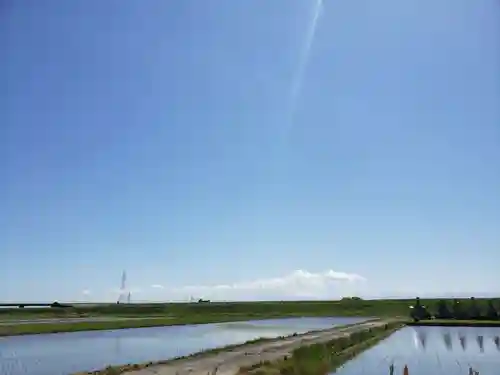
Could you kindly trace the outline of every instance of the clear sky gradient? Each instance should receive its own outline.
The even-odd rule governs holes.
[[[134,299],[157,300],[196,297],[245,299],[254,298],[332,298],[352,292],[368,296],[461,293],[500,294],[500,3],[496,0],[324,0],[322,5],[314,0],[105,0],[6,0],[0,6],[0,300],[115,300],[124,268]],[[312,22],[320,9],[311,46]]]

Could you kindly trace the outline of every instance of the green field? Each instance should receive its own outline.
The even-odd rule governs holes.
[[[349,317],[409,317],[409,306],[415,303],[414,299],[390,300],[376,300],[345,299],[338,301],[285,301],[263,302],[242,302],[178,303],[132,304],[110,304],[78,305],[67,308],[0,308],[0,335],[11,335],[39,333],[129,328],[200,323],[220,322],[287,317],[317,317],[326,316]],[[108,317],[108,321],[14,324],[16,319],[30,319],[47,318],[64,319],[73,317]],[[421,303],[432,309],[437,305],[438,300],[421,300]],[[475,299],[480,309],[485,309],[488,300]],[[125,320],[112,320],[119,317],[124,318],[142,318]],[[464,299],[464,303],[469,303]]]
[[[262,302],[222,302],[200,303],[162,303],[140,304],[113,304],[79,305],[69,308],[0,308],[0,320],[14,316],[30,318],[35,317],[92,316],[132,316],[136,317],[143,316],[189,316],[202,314],[217,315],[234,314],[253,315],[258,316],[267,314],[289,316],[305,315],[312,316],[382,316],[409,315],[409,306],[415,304],[415,299],[366,300],[344,299],[346,300],[314,301],[284,301]],[[437,304],[438,299],[421,299],[421,303],[433,309]],[[486,308],[487,299],[476,299],[479,308]],[[470,300],[464,299],[462,300],[466,305]],[[499,304],[500,299],[496,299],[494,303]],[[450,304],[453,300],[447,300]]]
[[[186,317],[150,317],[142,319],[119,320],[99,321],[72,322],[50,323],[31,323],[17,324],[13,323],[0,325],[0,336],[9,336],[33,334],[55,333],[100,330],[107,330],[131,328],[156,327],[174,325],[198,324],[250,320],[257,318],[239,314],[227,315],[213,315],[194,315]],[[272,318],[273,316],[260,317],[263,318]]]
[[[85,306],[79,306],[61,309],[57,308],[48,308],[0,309],[0,320],[4,319],[19,318],[27,319],[40,317],[47,318],[82,317],[97,316],[134,317],[167,316],[187,318],[210,315],[223,317],[228,315],[232,316],[237,315],[244,316],[249,318],[267,316],[378,316],[407,315],[410,301],[301,301],[297,302],[247,302],[225,303],[182,303],[117,305],[117,304]]]

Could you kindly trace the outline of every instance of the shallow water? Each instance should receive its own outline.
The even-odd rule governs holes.
[[[355,318],[294,318],[290,319],[275,319],[256,321],[195,325],[141,328],[106,331],[95,331],[8,337],[0,338],[0,375],[65,375],[80,371],[91,371],[111,365],[156,361],[189,354],[206,349],[240,343],[260,337],[274,337],[328,328],[334,325],[344,325],[366,320]]]
[[[500,339],[494,339],[500,336],[500,328],[472,327],[406,327],[390,336],[375,347],[365,352],[345,365],[334,374],[339,375],[387,375],[390,363],[394,363],[395,367],[394,375],[402,375],[404,364],[408,365],[410,375],[468,375],[469,366],[471,366],[482,375],[500,375]]]

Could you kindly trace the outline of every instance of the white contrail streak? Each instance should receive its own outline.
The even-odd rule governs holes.
[[[312,20],[306,34],[303,46],[300,52],[297,68],[293,80],[290,95],[289,123],[290,129],[293,125],[293,122],[299,96],[305,72],[308,62],[311,48],[313,44],[319,19],[322,11],[323,4],[323,0],[316,0]]]
[[[314,6],[311,19],[305,34],[304,40],[299,52],[298,61],[295,71],[293,75],[289,95],[285,100],[284,123],[279,129],[279,136],[274,146],[279,150],[278,155],[271,163],[276,165],[272,166],[274,178],[279,179],[281,175],[287,173],[288,157],[288,148],[289,138],[294,125],[297,103],[299,98],[305,72],[308,62],[310,53],[314,40],[323,5],[323,0],[314,0]]]

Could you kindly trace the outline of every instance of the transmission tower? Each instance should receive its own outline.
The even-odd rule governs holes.
[[[126,301],[127,299],[126,279],[126,271],[124,270],[122,274],[120,291],[117,303],[122,303]]]

